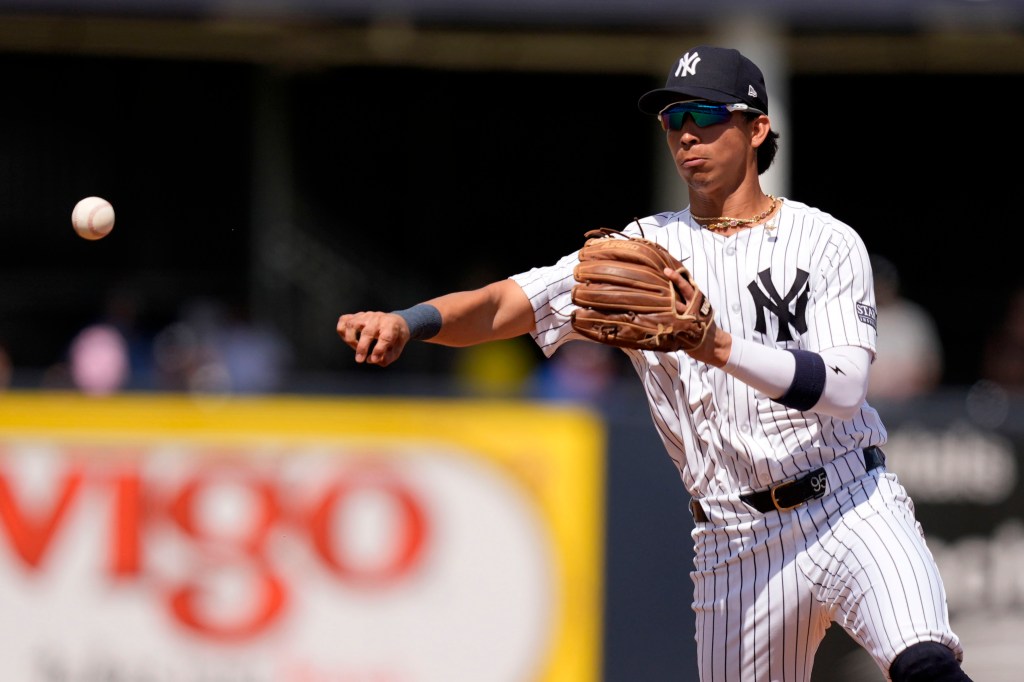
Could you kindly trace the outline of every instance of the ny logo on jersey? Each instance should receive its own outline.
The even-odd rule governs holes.
[[[679,61],[675,73],[675,77],[684,77],[687,75],[695,75],[696,66],[701,60],[698,53],[690,54],[688,51]]]
[[[772,281],[770,270],[764,270],[758,273],[758,279],[748,284],[748,288],[757,306],[757,314],[755,330],[760,333],[766,333],[767,329],[765,314],[766,310],[776,316],[780,322],[776,341],[790,341],[794,339],[790,331],[791,326],[799,335],[807,331],[806,311],[809,295],[809,288],[806,284],[810,274],[798,268],[795,279],[786,296],[780,296]],[[758,286],[758,280],[763,288]]]

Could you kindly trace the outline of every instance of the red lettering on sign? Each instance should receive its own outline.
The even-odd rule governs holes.
[[[169,515],[181,532],[203,551],[203,563],[190,574],[190,579],[171,588],[169,597],[172,610],[178,620],[193,630],[223,640],[245,639],[261,631],[281,613],[285,605],[288,591],[281,577],[276,574],[264,553],[266,539],[280,514],[274,482],[239,463],[230,462],[205,467],[185,480],[170,499]],[[212,615],[204,604],[215,597],[210,588],[203,586],[206,579],[219,571],[238,568],[252,574],[251,598],[246,606],[249,614],[238,614],[232,619],[224,619],[222,614]],[[243,490],[254,504],[249,505],[249,517],[245,526],[218,532],[205,524],[200,511],[203,499],[216,498],[219,489],[223,494],[228,489]]]
[[[136,574],[141,570],[142,528],[145,511],[143,504],[143,484],[137,469],[129,468],[113,479],[114,499],[111,521],[111,541],[109,547],[109,562],[110,572],[116,577],[128,577]]]
[[[54,502],[47,508],[42,509],[34,517],[30,511],[23,509],[4,471],[0,469],[0,523],[6,531],[16,554],[27,565],[32,568],[39,568],[59,526],[63,519],[83,479],[82,473],[74,468],[63,475],[56,486]]]
[[[385,588],[409,577],[421,561],[429,538],[427,516],[421,496],[400,471],[378,456],[338,458],[341,463],[327,475],[317,466],[311,481],[286,481],[241,452],[191,450],[171,476],[146,475],[144,451],[128,448],[71,447],[64,451],[70,464],[52,475],[45,492],[28,501],[19,487],[15,467],[5,467],[5,453],[0,452],[0,524],[14,553],[30,570],[41,570],[47,555],[59,539],[59,528],[68,524],[77,507],[87,511],[91,506],[73,504],[87,484],[91,493],[110,496],[110,520],[94,526],[107,534],[106,572],[122,581],[144,577],[160,591],[173,618],[193,632],[221,641],[241,641],[260,634],[280,618],[289,603],[289,579],[274,559],[272,538],[277,534],[306,539],[316,557],[339,581],[360,587]],[[381,546],[386,551],[372,561],[360,561],[359,550],[346,534],[346,523],[365,493],[387,502],[391,524]],[[230,495],[241,492],[241,522],[217,525],[210,512]],[[227,606],[217,591],[226,573],[245,587],[245,593]],[[174,565],[154,564],[146,559],[161,542],[173,549]]]
[[[169,507],[170,516],[185,534],[196,541],[238,547],[243,551],[254,556],[259,555],[270,530],[279,517],[280,513],[274,481],[259,477],[251,469],[235,464],[207,467],[188,478],[175,493]],[[225,484],[247,490],[256,505],[255,514],[249,521],[248,527],[235,529],[238,533],[214,535],[209,528],[202,525],[202,520],[197,514],[197,504],[204,495],[216,496],[216,486]]]
[[[426,524],[424,510],[409,488],[390,470],[380,467],[352,468],[346,477],[328,488],[323,498],[313,509],[309,525],[313,544],[325,562],[347,582],[364,585],[385,584],[409,573],[420,558],[426,539]],[[344,513],[346,500],[359,491],[375,490],[386,495],[396,507],[399,515],[399,524],[392,539],[394,550],[390,559],[374,567],[360,568],[352,561],[344,544],[337,545],[331,541],[340,534],[334,532],[333,522],[339,509]]]
[[[256,586],[254,598],[246,607],[248,614],[234,614],[210,613],[203,604],[212,597],[210,590],[201,586],[203,575],[197,575],[189,582],[173,588],[169,596],[169,603],[172,612],[179,621],[191,629],[207,636],[223,641],[244,640],[262,632],[282,611],[286,602],[287,590],[282,580],[275,575],[265,566],[260,566],[260,572],[256,577]]]

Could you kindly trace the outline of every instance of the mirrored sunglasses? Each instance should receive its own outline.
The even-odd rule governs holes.
[[[691,101],[673,103],[664,108],[658,115],[662,128],[666,131],[681,131],[686,116],[690,115],[698,127],[704,127],[728,121],[733,111],[760,114],[764,113],[743,103],[721,104],[707,102]]]

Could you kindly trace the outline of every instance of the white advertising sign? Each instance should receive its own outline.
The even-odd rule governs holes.
[[[188,402],[151,404],[153,419],[140,419],[139,402],[119,403],[85,404],[101,418],[88,424],[64,411],[66,398],[53,403],[51,418],[0,416],[0,678],[28,682],[513,682],[565,679],[563,671],[586,671],[596,680],[597,627],[584,621],[599,617],[598,541],[591,537],[586,567],[566,540],[569,529],[596,534],[599,492],[572,489],[571,467],[598,467],[592,452],[574,464],[544,442],[544,434],[502,431],[502,424],[518,422],[496,406],[490,447],[472,435],[455,436],[444,424],[475,422],[464,431],[480,433],[482,412],[451,414],[403,433],[355,405],[337,404],[333,409],[364,414],[324,421],[314,417],[325,405],[315,403],[299,422],[302,405],[258,402],[203,410]],[[576,521],[561,511],[553,485],[565,486],[564,495],[582,502]],[[572,433],[594,426],[572,412],[544,417],[566,419]],[[592,471],[579,478],[584,486],[600,480]],[[173,428],[167,428],[170,407],[180,413]],[[422,407],[392,405],[388,413]]]

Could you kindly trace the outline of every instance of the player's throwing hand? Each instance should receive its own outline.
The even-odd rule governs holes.
[[[379,312],[361,312],[352,314],[345,314],[340,317],[337,324],[337,333],[342,340],[355,351],[355,362],[374,364],[384,367],[392,363],[400,356],[411,337],[409,327],[403,317],[395,313]]]

